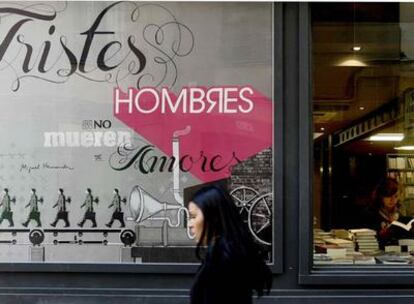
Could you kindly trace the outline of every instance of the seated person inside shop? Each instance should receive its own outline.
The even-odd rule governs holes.
[[[393,221],[397,221],[401,223],[406,224],[412,220],[412,217],[403,216],[400,211],[401,206],[399,202],[400,196],[400,188],[398,183],[394,178],[387,177],[380,182],[374,190],[372,204],[364,210],[360,219],[360,223],[361,227],[369,228],[377,231],[377,236],[379,244],[382,249],[387,245],[398,245],[398,240],[404,238],[414,238],[414,229],[408,230],[392,224]]]

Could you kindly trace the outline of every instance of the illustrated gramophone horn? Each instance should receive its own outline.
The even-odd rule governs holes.
[[[162,211],[173,210],[181,209],[181,205],[160,202],[138,186],[134,186],[130,194],[129,201],[129,208],[132,216],[135,222],[141,222],[153,216]]]

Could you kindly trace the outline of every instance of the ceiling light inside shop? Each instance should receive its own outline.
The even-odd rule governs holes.
[[[405,146],[396,147],[393,149],[397,150],[410,151],[414,150],[414,145],[403,145]]]
[[[401,133],[378,133],[368,138],[369,141],[402,141],[404,137],[405,136]]]
[[[348,58],[338,63],[337,66],[350,67],[365,67],[368,65],[365,63],[361,60],[354,58]]]
[[[353,5],[353,16],[352,29],[353,33],[352,50],[353,52],[357,52],[361,51],[362,47],[361,46],[358,42],[357,31],[358,33],[357,27],[356,8],[355,2]],[[355,67],[364,67],[368,65],[365,63],[359,58],[354,55],[353,56],[346,58],[345,58],[336,66]]]
[[[404,139],[400,142],[398,146],[394,147],[395,150],[399,150],[410,151],[414,150],[414,139],[412,136],[405,134]]]
[[[316,139],[324,134],[324,133],[315,132],[314,134],[313,132],[313,139]]]

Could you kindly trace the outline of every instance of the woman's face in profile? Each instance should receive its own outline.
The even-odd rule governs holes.
[[[398,201],[398,192],[393,195],[389,197],[383,197],[383,204],[386,209],[392,209],[397,205]]]
[[[204,223],[204,216],[201,210],[195,203],[191,202],[189,204],[189,213],[190,217],[189,224],[190,230],[192,235],[194,235],[197,242],[200,240],[203,231]]]

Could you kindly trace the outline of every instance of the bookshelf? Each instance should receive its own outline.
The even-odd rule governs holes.
[[[396,179],[403,188],[405,196],[405,198],[410,199],[414,199],[414,154],[387,154],[387,174],[388,176]]]

